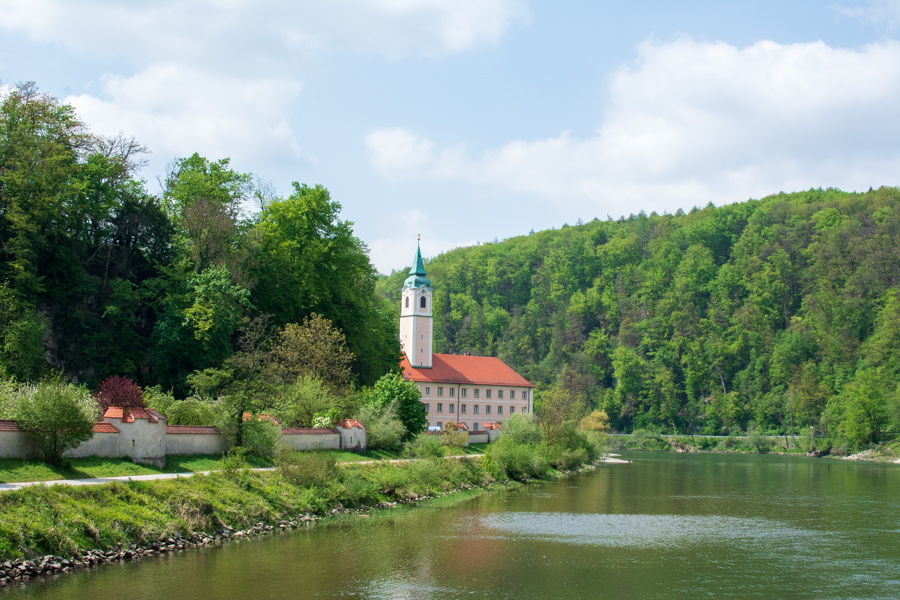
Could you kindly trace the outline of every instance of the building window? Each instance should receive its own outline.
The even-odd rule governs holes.
[[[515,408],[514,406],[510,406],[509,409],[509,414],[511,415],[515,413]]]
[[[478,423],[476,422],[474,423],[473,424],[473,431],[478,431]]]
[[[453,414],[455,411],[455,405],[451,404],[449,406],[449,413]]]
[[[425,388],[425,394],[426,396],[430,395],[430,388],[431,387],[427,386]]]
[[[522,400],[527,400],[527,391],[522,391]]]
[[[461,397],[466,398],[467,396],[467,388],[462,388],[461,391]]]
[[[474,389],[474,398],[479,398],[480,394],[480,390],[478,389]]]
[[[405,307],[408,308],[409,308],[409,298],[408,296],[405,300]]]
[[[442,412],[443,407],[442,403],[437,403],[437,412],[440,413]]]
[[[452,397],[450,398],[455,397],[455,388],[452,388],[452,386],[449,390],[449,396]]]
[[[473,408],[473,413],[475,414],[479,414],[479,405],[474,405]]]
[[[498,390],[498,399],[501,400],[502,400],[504,396],[503,395],[503,390]]]
[[[430,403],[424,403],[424,406],[425,412],[429,412],[430,410]]]
[[[420,307],[423,309],[427,308],[426,307],[426,297],[423,296],[420,301]]]
[[[442,397],[443,395],[443,387],[438,387],[437,390],[437,395],[438,397]]]
[[[492,390],[488,389],[486,391],[486,397],[487,399],[491,399]]]
[[[437,427],[442,429],[443,427],[443,423],[441,422],[437,422]]]
[[[503,415],[503,406],[498,406],[498,409],[497,414],[499,415]]]
[[[463,404],[461,406],[461,413],[463,413],[463,414],[467,412],[467,405]]]
[[[488,404],[485,408],[485,413],[486,415],[490,415],[491,413],[491,406],[489,405]]]

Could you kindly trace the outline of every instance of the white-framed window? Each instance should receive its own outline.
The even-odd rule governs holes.
[[[443,408],[443,404],[441,403],[437,403],[437,412],[440,413],[442,412]]]
[[[426,412],[429,412],[430,410],[430,403],[424,403],[424,408]]]
[[[527,391],[522,391],[521,399],[523,400],[527,400]]]
[[[442,397],[443,395],[443,387],[439,387],[441,386],[437,387],[437,395],[438,397]]]
[[[511,415],[515,413],[515,408],[514,406],[510,406],[509,409],[509,414]]]
[[[498,390],[498,399],[501,400],[503,399],[504,395],[503,390]]]
[[[478,423],[476,422],[474,423],[473,424],[473,431],[478,431]]]
[[[497,414],[499,415],[503,415],[503,406],[498,406]]]
[[[491,413],[491,407],[490,405],[486,405],[485,408],[485,413],[486,415],[490,415]]]
[[[449,413],[453,414],[455,411],[455,405],[453,404],[449,404]]]
[[[467,388],[462,388],[461,391],[461,396],[462,398],[466,398],[467,396]]]
[[[486,399],[491,399],[492,395],[492,391],[491,389],[487,389],[486,392]]]
[[[429,396],[431,392],[430,393],[430,388],[431,387],[427,386],[425,388],[425,395],[428,396]]]
[[[452,397],[450,398],[455,397],[455,388],[452,388],[452,386],[449,390],[449,396]]]
[[[474,398],[479,398],[480,394],[480,390],[478,389],[474,389]]]
[[[479,405],[475,404],[477,405],[473,405],[473,414],[479,414]]]
[[[437,422],[437,427],[438,427],[442,429],[443,427],[443,423],[441,422]]]
[[[461,410],[460,412],[464,414],[465,413],[467,412],[467,406],[466,404],[462,404],[461,406]]]

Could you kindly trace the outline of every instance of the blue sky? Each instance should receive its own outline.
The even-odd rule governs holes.
[[[777,192],[829,186],[856,191],[900,182],[900,0],[864,2],[587,2],[504,0],[332,0],[327,2],[215,1],[114,2],[107,0],[0,0],[0,84],[34,80],[41,89],[73,105],[96,133],[133,135],[153,151],[143,174],[152,190],[172,158],[198,152],[211,159],[230,157],[234,168],[269,179],[280,194],[289,194],[291,181],[327,186],[370,249],[373,262],[382,273],[408,265],[421,232],[423,253],[429,256],[457,247],[596,218],[736,202]]]

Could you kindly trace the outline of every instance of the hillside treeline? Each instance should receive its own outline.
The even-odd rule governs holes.
[[[92,387],[110,376],[128,376],[144,386],[159,385],[181,397],[189,394],[188,375],[222,367],[239,352],[252,358],[280,327],[320,314],[344,334],[356,382],[367,386],[397,367],[398,343],[391,308],[375,294],[376,275],[363,244],[353,233],[351,223],[340,219],[340,207],[324,188],[295,184],[289,197],[277,197],[252,174],[235,171],[227,160],[209,160],[199,155],[173,160],[161,182],[161,193],[152,194],[138,174],[146,149],[131,138],[94,136],[71,108],[26,83],[7,89],[0,105],[0,376],[30,382],[57,370]]]
[[[426,266],[435,288],[435,351],[498,356],[539,386],[539,391],[559,387],[578,397],[585,409],[604,409],[617,430],[651,429],[664,432],[722,434],[732,431],[796,432],[812,426],[829,435],[835,444],[854,449],[878,440],[887,431],[900,428],[900,189],[884,188],[863,193],[847,193],[831,189],[778,195],[743,203],[661,215],[640,213],[625,219],[592,222],[452,251],[438,256]],[[380,280],[379,291],[397,305],[405,269]]]

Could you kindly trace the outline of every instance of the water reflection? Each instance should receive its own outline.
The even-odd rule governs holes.
[[[484,530],[484,537],[501,537],[523,536],[549,542],[617,547],[648,547],[657,546],[669,548],[710,543],[757,542],[766,538],[788,539],[821,536],[816,533],[794,528],[785,524],[761,519],[750,519],[716,516],[537,513],[520,512],[516,513],[499,513],[473,518],[472,528]]]

